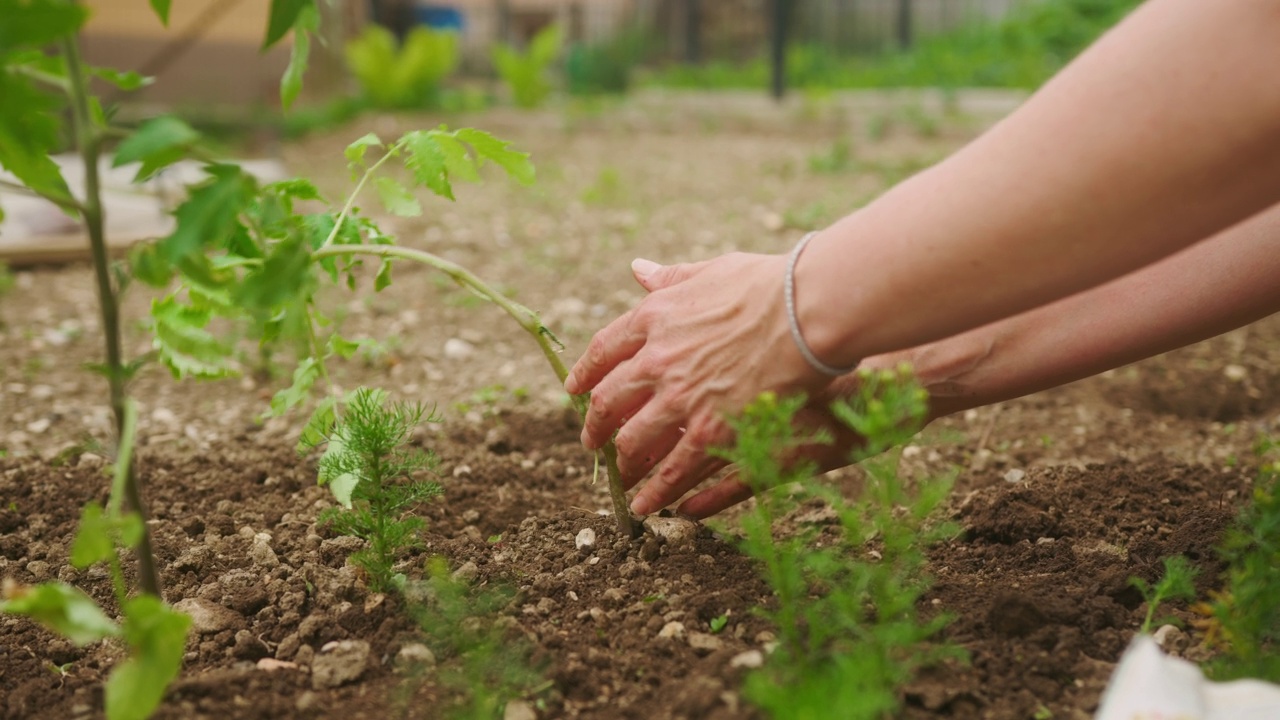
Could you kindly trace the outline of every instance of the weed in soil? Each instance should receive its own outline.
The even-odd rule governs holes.
[[[438,422],[439,418],[429,414],[424,419],[424,407],[402,402],[388,405],[385,391],[362,388],[354,392],[343,413],[324,440],[325,450],[319,461],[319,481],[331,488],[342,508],[329,508],[321,514],[319,521],[341,534],[359,537],[369,546],[352,554],[349,561],[368,572],[370,588],[379,593],[404,586],[405,576],[394,572],[394,565],[404,552],[420,546],[425,520],[408,513],[416,506],[442,493],[439,483],[416,480],[421,471],[432,471],[439,463],[433,453],[409,446],[410,435],[423,422]]]
[[[897,476],[897,456],[887,450],[911,437],[921,425],[926,408],[925,393],[902,372],[866,373],[857,399],[833,407],[836,416],[867,439],[859,454],[868,478],[861,498],[849,502],[840,493],[809,481],[812,467],[788,465],[783,460],[804,444],[831,442],[827,436],[798,437],[792,424],[803,398],[780,400],[768,394],[752,405],[736,423],[737,445],[723,455],[735,464],[759,497],[755,507],[743,520],[742,551],[759,562],[765,579],[776,594],[776,607],[766,613],[778,629],[778,645],[762,669],[746,678],[744,696],[772,716],[804,718],[879,718],[900,708],[901,689],[919,669],[962,653],[955,647],[928,644],[930,639],[950,621],[944,614],[922,621],[916,604],[929,587],[924,548],[956,534],[955,526],[930,521],[951,487],[948,479],[923,480],[908,488]],[[799,501],[815,498],[824,502],[834,521],[825,531],[814,529],[779,538],[774,522]],[[769,489],[787,485],[785,494]]]

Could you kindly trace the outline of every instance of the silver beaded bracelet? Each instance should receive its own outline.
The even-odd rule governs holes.
[[[819,360],[803,338],[799,325],[795,304],[795,270],[799,257],[811,239],[816,236],[817,232],[810,232],[799,241],[791,253],[786,270],[784,285],[784,299],[792,337],[799,351],[804,358],[814,369],[833,377],[843,376],[856,369],[858,363],[846,368],[833,367]]]

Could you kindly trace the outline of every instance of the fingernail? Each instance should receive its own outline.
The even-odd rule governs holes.
[[[630,505],[631,512],[640,516],[647,516],[656,510],[652,502],[647,498],[643,496],[636,496]]]
[[[638,258],[632,261],[631,268],[635,274],[640,277],[647,277],[657,270],[661,268],[661,264],[642,258]]]

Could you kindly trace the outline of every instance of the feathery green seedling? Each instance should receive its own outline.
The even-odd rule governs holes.
[[[1223,680],[1253,677],[1280,683],[1280,576],[1280,461],[1273,460],[1264,464],[1253,493],[1252,502],[1242,511],[1220,546],[1220,554],[1228,564],[1225,588],[1210,605],[1225,652],[1208,666],[1215,679]],[[1257,449],[1260,456],[1280,446],[1265,439]]]
[[[1149,633],[1154,624],[1178,624],[1177,618],[1163,618],[1157,621],[1154,616],[1160,604],[1173,599],[1193,599],[1196,594],[1194,580],[1198,571],[1184,556],[1166,557],[1163,562],[1165,570],[1161,578],[1154,586],[1139,577],[1130,578],[1129,583],[1140,591],[1147,605],[1147,612],[1139,631],[1143,633]]]
[[[511,593],[500,589],[475,587],[450,575],[445,559],[436,557],[427,563],[425,580],[413,582],[405,595],[411,599],[409,610],[425,636],[438,661],[436,679],[449,695],[442,716],[453,720],[488,720],[501,716],[508,701],[536,693],[538,689],[546,687],[541,674],[530,661],[530,647],[513,627],[494,622],[511,599]]]
[[[386,392],[361,387],[353,393],[342,414],[325,437],[309,436],[303,439],[309,445],[325,445],[325,451],[319,462],[319,481],[330,486],[341,507],[324,511],[318,520],[340,533],[358,537],[368,542],[368,547],[353,554],[349,559],[368,573],[370,587],[377,592],[403,587],[404,577],[394,573],[394,565],[404,551],[421,546],[420,534],[427,524],[421,518],[406,513],[415,506],[441,494],[440,484],[415,480],[416,474],[434,469],[439,463],[433,453],[409,446],[412,432],[421,422],[439,422],[438,418],[419,405],[407,403],[387,403]]]
[[[949,620],[944,614],[925,621],[918,616],[915,606],[929,586],[923,548],[955,534],[955,527],[929,519],[950,490],[950,479],[920,480],[910,487],[896,476],[897,455],[888,451],[918,431],[925,411],[925,393],[903,371],[864,373],[860,393],[850,401],[835,404],[833,414],[864,437],[866,444],[858,454],[867,476],[862,496],[853,502],[811,480],[812,465],[785,463],[802,446],[831,441],[826,435],[798,436],[792,422],[804,402],[802,398],[779,399],[766,393],[735,421],[736,447],[724,453],[757,493],[756,506],[743,520],[742,551],[759,561],[762,574],[776,594],[776,608],[765,613],[776,625],[780,643],[764,667],[747,678],[743,694],[773,717],[879,719],[899,708],[899,689],[919,668],[962,653],[956,648],[927,643]],[[814,543],[816,530],[803,530],[790,537],[778,537],[774,521],[808,498],[822,498],[839,518],[834,534],[824,535],[821,548]],[[788,484],[787,493],[770,492],[771,487]]]

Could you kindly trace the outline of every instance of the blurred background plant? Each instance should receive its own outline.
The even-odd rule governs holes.
[[[458,69],[460,58],[458,37],[456,32],[435,30],[421,26],[413,28],[400,43],[388,29],[372,24],[346,45],[345,56],[352,75],[358,83],[365,98],[375,107],[387,109],[438,108],[442,105],[442,85],[445,79]]]
[[[497,44],[492,51],[495,70],[510,89],[511,96],[516,105],[523,108],[534,108],[543,104],[554,88],[547,72],[559,55],[563,42],[563,33],[559,25],[550,25],[538,32],[529,44],[526,51],[522,52],[506,44]]]

